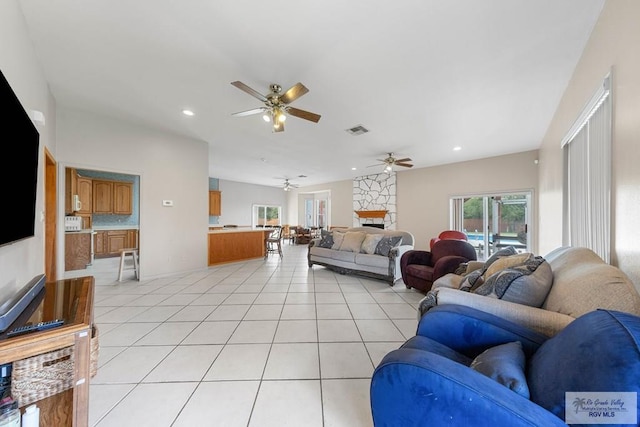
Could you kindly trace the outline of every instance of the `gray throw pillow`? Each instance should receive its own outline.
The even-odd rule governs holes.
[[[322,229],[321,234],[321,239],[319,243],[318,244],[319,247],[331,249],[334,243],[333,237],[332,233]]]
[[[381,239],[376,248],[375,253],[379,255],[388,256],[391,249],[401,244],[402,236],[386,236]]]
[[[525,358],[520,341],[516,341],[489,348],[473,360],[470,367],[474,370],[485,375],[524,397],[529,399],[530,395],[525,374]]]

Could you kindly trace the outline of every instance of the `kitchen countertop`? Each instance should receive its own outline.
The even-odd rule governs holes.
[[[234,228],[229,228],[219,229],[209,230],[209,234],[234,233],[241,232],[259,232],[268,231],[271,229],[265,228],[240,227],[236,227]]]
[[[93,233],[94,230],[92,229],[81,229],[83,230],[71,231],[65,231],[65,234],[76,234],[89,233]]]
[[[93,230],[98,231],[119,230],[138,230],[140,226],[136,225],[110,225],[108,226],[95,226],[94,225]]]

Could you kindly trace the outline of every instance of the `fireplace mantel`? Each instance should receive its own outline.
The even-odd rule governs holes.
[[[354,211],[358,216],[360,218],[384,218],[385,216],[388,212],[387,210],[362,210],[358,211]]]

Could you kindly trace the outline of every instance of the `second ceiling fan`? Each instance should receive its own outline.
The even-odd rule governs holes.
[[[288,105],[309,91],[301,82],[296,84],[283,93],[280,84],[270,84],[270,93],[263,95],[240,81],[233,81],[232,85],[258,99],[264,103],[264,106],[249,110],[233,113],[232,116],[245,116],[263,113],[263,120],[273,123],[273,132],[280,132],[284,131],[284,122],[289,115],[311,121],[317,123],[320,119],[320,115],[293,107]]]
[[[413,161],[409,158],[403,158],[399,159],[395,157],[392,152],[389,152],[387,157],[383,159],[377,159],[380,163],[373,165],[367,167],[372,167],[381,165],[385,165],[384,172],[391,173],[393,169],[393,166],[398,166],[410,168],[413,167],[413,164],[407,163]]]

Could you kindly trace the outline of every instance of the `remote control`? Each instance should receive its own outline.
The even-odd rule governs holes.
[[[34,324],[28,324],[11,330],[7,333],[7,337],[11,337],[31,332],[37,331],[41,331],[46,330],[60,326],[64,324],[64,319],[56,319],[51,321],[41,322]]]

